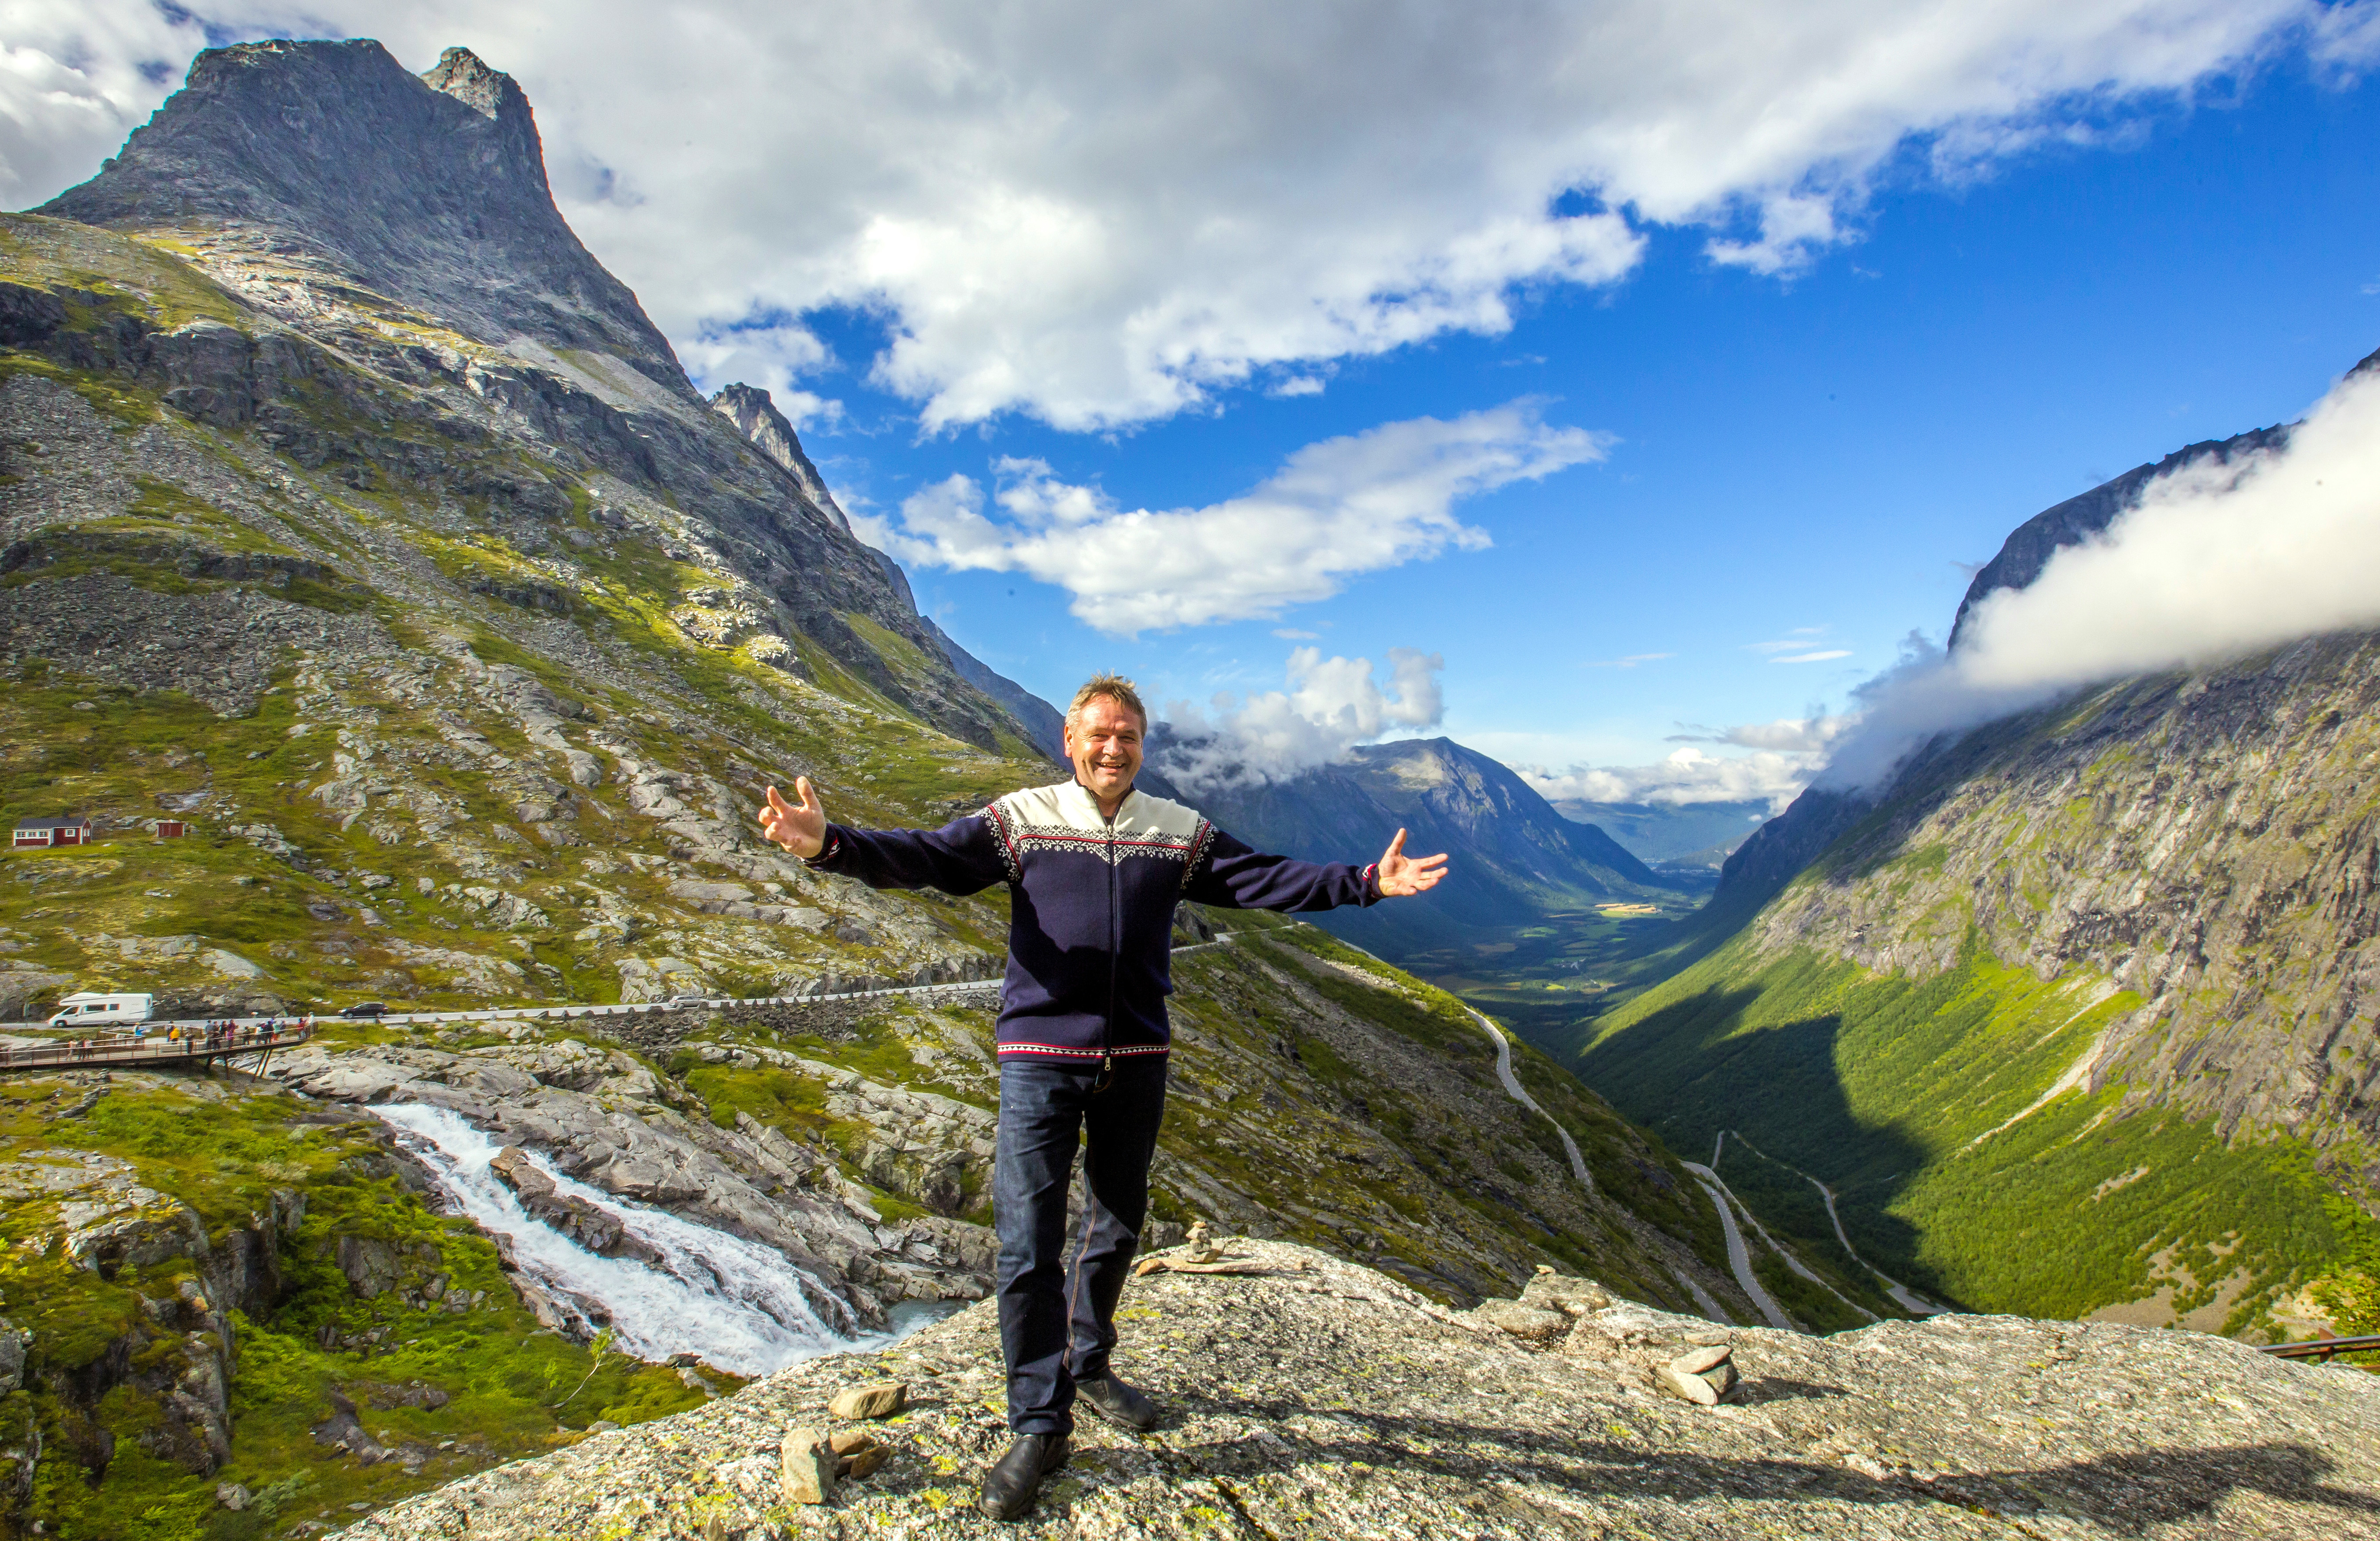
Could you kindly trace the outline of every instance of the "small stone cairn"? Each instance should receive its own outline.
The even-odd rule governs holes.
[[[1608,1362],[1617,1378],[1635,1381],[1696,1405],[1714,1406],[1726,1400],[1741,1381],[1732,1361],[1734,1333],[1727,1328],[1625,1302],[1615,1302],[1609,1292],[1591,1280],[1565,1276],[1542,1264],[1517,1300],[1490,1299],[1465,1315],[1475,1323],[1502,1331],[1534,1350]]]
[[[809,1426],[796,1426],[788,1431],[781,1445],[783,1491],[788,1504],[820,1505],[832,1500],[841,1481],[863,1479],[876,1471],[889,1456],[889,1449],[867,1427],[847,1427],[824,1431]],[[907,1388],[904,1382],[882,1382],[844,1389],[830,1401],[827,1412],[833,1419],[864,1422],[892,1417],[907,1405]]]

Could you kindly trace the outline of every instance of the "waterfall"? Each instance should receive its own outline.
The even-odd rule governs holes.
[[[368,1110],[395,1127],[403,1144],[425,1163],[450,1203],[489,1232],[507,1238],[519,1269],[565,1301],[591,1303],[607,1317],[620,1350],[655,1363],[687,1351],[732,1373],[753,1377],[820,1355],[882,1345],[940,1313],[896,1310],[893,1331],[844,1336],[819,1319],[803,1288],[821,1286],[771,1248],[658,1209],[626,1203],[561,1173],[537,1152],[529,1157],[562,1193],[602,1209],[662,1256],[661,1267],[591,1253],[527,1212],[490,1165],[504,1146],[452,1110],[418,1104],[371,1106]]]

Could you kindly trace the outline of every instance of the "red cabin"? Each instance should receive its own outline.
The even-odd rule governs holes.
[[[88,844],[92,842],[92,827],[88,818],[61,818],[57,819],[20,820],[14,827],[13,845],[19,849]]]

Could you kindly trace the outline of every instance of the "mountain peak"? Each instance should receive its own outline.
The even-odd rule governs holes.
[[[499,119],[504,112],[516,110],[526,115],[528,110],[526,97],[509,76],[494,70],[468,47],[458,45],[445,49],[435,66],[420,77],[425,84],[465,103],[490,120]]]
[[[524,336],[553,351],[593,350],[613,355],[675,394],[695,398],[673,351],[629,291],[585,249],[553,204],[534,116],[520,87],[466,48],[449,48],[424,76],[411,74],[376,41],[275,41],[209,50],[194,59],[185,84],[96,176],[40,208],[39,213],[125,231],[173,231],[204,252],[208,266],[270,308],[287,291],[358,287],[500,347]]]
[[[817,469],[801,446],[792,424],[774,405],[770,391],[740,382],[729,383],[710,399],[710,405],[730,421],[758,450],[797,480],[806,495],[848,532],[848,523]]]

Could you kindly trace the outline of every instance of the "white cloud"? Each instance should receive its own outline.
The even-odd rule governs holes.
[[[97,4],[29,4],[22,0],[0,0],[0,195],[11,209],[37,202],[91,175],[179,81],[188,63],[205,40],[199,22],[141,0],[102,0]]]
[[[676,341],[678,356],[691,376],[713,388],[736,381],[769,390],[776,406],[798,430],[838,420],[844,416],[843,405],[800,386],[800,378],[830,363],[829,350],[810,331],[787,318],[771,315],[732,322],[704,321],[692,337]]]
[[[1852,719],[1812,710],[1810,716],[1672,734],[1671,741],[1687,745],[1654,764],[1626,767],[1572,766],[1563,770],[1522,767],[1517,771],[1548,799],[1572,798],[1594,802],[1647,802],[1674,805],[1765,799],[1779,811],[1818,773],[1832,747],[1852,725]],[[1750,751],[1742,754],[1717,755],[1694,746],[1705,743]]]
[[[1630,767],[1574,767],[1560,771],[1516,766],[1516,771],[1548,800],[1574,799],[1604,803],[1649,803],[1676,805],[1766,799],[1779,811],[1806,785],[1815,768],[1805,757],[1767,750],[1741,756],[1718,756],[1687,746],[1654,764]]]
[[[1164,714],[1175,736],[1160,757],[1158,769],[1191,787],[1281,780],[1344,758],[1350,748],[1394,731],[1435,728],[1443,719],[1442,656],[1407,649],[1390,649],[1390,686],[1383,692],[1368,659],[1323,658],[1318,648],[1293,650],[1285,666],[1291,690],[1251,694],[1242,699],[1219,692],[1205,710],[1187,701],[1168,702]]]
[[[1779,664],[1798,664],[1828,661],[1851,656],[1851,650],[1835,649],[1769,657],[1768,662]]]
[[[2081,686],[2236,658],[2311,635],[2380,625],[2380,370],[2350,377],[2324,398],[2291,432],[2287,446],[2219,465],[2202,461],[2156,479],[2099,538],[2058,552],[2027,588],[1997,590],[1971,610],[1957,649],[1947,655],[1913,638],[1899,666],[1863,687],[1861,729],[1846,738],[1823,778],[1829,784],[1875,785],[1925,738],[2019,710]]]
[[[861,537],[905,563],[1025,573],[1071,590],[1075,615],[1114,634],[1275,615],[1292,604],[1327,598],[1354,576],[1437,555],[1448,547],[1483,549],[1489,538],[1454,516],[1458,500],[1604,457],[1610,441],[1603,434],[1544,424],[1536,403],[1522,401],[1447,421],[1423,417],[1306,445],[1250,493],[1207,507],[1159,511],[1120,508],[1099,489],[1062,482],[1039,460],[1002,458],[990,503],[975,479],[957,474],[906,499],[897,520],[854,517]]]
[[[1888,176],[1974,173],[2041,141],[2089,140],[2138,109],[2294,46],[2341,70],[2373,55],[2374,7],[2289,0],[1981,0],[1922,6],[1876,0],[1757,6],[1740,0],[1520,0],[1491,18],[1449,0],[1386,10],[1360,0],[1124,7],[1085,0],[888,0],[869,6],[449,0],[198,0],[188,8],[226,31],[376,34],[415,69],[465,42],[530,91],[565,213],[687,352],[719,323],[844,309],[882,318],[890,341],[866,366],[938,428],[1018,410],[1071,430],[1158,419],[1245,384],[1302,391],[1332,363],[1458,332],[1501,333],[1531,286],[1611,284],[1642,261],[1647,226],[1702,226],[1716,261],[1781,273],[1859,233],[1869,190]],[[140,75],[144,59],[177,78],[199,36],[148,0],[0,2],[0,193],[30,203],[88,174],[168,88]]]
[[[1633,669],[1645,663],[1670,659],[1676,655],[1667,652],[1648,652],[1623,656],[1617,659],[1586,661],[1584,666],[1594,668]]]

